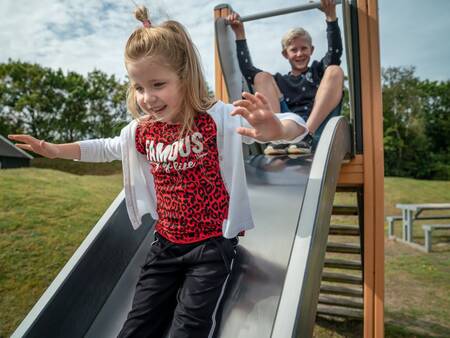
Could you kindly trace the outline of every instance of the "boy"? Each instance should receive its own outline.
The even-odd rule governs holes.
[[[335,0],[321,0],[321,10],[326,14],[328,47],[325,57],[319,61],[313,61],[310,67],[309,62],[314,49],[311,38],[308,32],[301,28],[293,28],[282,37],[282,54],[289,62],[291,66],[291,71],[284,75],[277,73],[273,75],[263,71],[253,66],[247,45],[244,27],[237,12],[229,15],[227,19],[236,36],[237,52],[240,68],[249,86],[267,97],[275,112],[292,111],[305,119],[310,133],[302,143],[288,146],[270,144],[264,151],[266,155],[309,153],[314,150],[325,125],[329,118],[340,114],[344,76],[343,71],[339,66],[342,53],[342,41],[336,15],[336,5]]]

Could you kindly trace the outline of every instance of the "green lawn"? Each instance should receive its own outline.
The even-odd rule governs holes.
[[[122,188],[122,177],[120,173],[107,176],[82,176],[49,169],[27,168],[29,169],[0,170],[0,324],[0,337],[6,337],[10,335],[48,286]]]
[[[88,166],[84,164],[62,161],[51,164],[56,169],[32,168],[0,171],[0,338],[9,336],[41,295],[121,189],[120,167],[116,164]],[[450,250],[448,244],[438,245],[436,253],[426,254],[391,241],[386,241],[386,337],[450,337],[450,327],[448,323],[450,316],[450,287]],[[385,215],[396,214],[395,203],[404,202],[450,202],[450,182],[424,181],[399,178],[387,178],[385,182]],[[319,337],[349,337],[358,325],[353,323],[338,325],[324,323]],[[449,238],[443,233],[435,239],[447,243]],[[38,166],[49,167],[44,160]],[[419,240],[421,235],[418,230],[416,234]],[[88,173],[95,172],[95,176]]]

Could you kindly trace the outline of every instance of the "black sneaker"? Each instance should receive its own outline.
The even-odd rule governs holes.
[[[312,137],[309,133],[303,140],[298,143],[289,145],[288,149],[287,150],[288,154],[310,154],[312,151],[312,145],[313,139]]]
[[[277,144],[269,143],[269,144],[264,150],[264,154],[267,155],[283,155],[287,153],[287,146],[289,145],[283,144]]]

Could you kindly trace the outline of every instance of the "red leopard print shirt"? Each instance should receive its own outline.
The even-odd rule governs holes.
[[[214,120],[206,113],[199,113],[195,118],[195,125],[194,132],[179,140],[180,126],[159,122],[154,122],[150,125],[138,125],[136,132],[136,149],[147,157],[154,180],[157,200],[157,211],[159,219],[156,225],[156,231],[172,242],[180,244],[197,242],[212,237],[222,236],[222,223],[228,216],[229,196],[222,179],[220,172],[216,139],[216,126]]]

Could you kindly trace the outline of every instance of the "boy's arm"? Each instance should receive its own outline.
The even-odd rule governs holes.
[[[321,9],[324,13],[326,18],[327,28],[327,36],[328,46],[327,53],[321,61],[322,70],[324,71],[327,66],[332,65],[340,65],[343,51],[342,41],[341,34],[336,14],[336,5],[334,0],[321,0]]]
[[[240,21],[240,17],[238,13],[231,13],[227,18],[228,23],[229,22],[230,26],[234,32],[236,37],[236,47],[238,60],[240,69],[245,79],[249,85],[254,85],[254,79],[257,73],[262,72],[262,70],[255,67],[252,62],[246,39],[245,31],[243,23]]]

